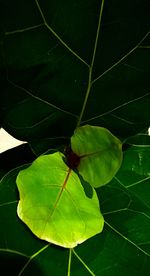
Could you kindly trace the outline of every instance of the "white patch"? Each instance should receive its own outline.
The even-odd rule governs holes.
[[[2,128],[0,130],[0,153],[1,153],[7,150],[22,144],[26,142],[21,141],[16,139],[8,133]]]

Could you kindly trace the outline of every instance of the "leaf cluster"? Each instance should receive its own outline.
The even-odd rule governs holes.
[[[149,86],[150,70],[149,38],[150,34],[149,0],[120,1],[116,0],[79,0],[73,1],[49,0],[28,0],[24,1],[16,0],[0,0],[0,125],[13,136],[28,143],[3,153],[0,157],[0,174],[1,178],[0,187],[0,264],[5,274],[22,275],[36,275],[40,276],[53,275],[67,275],[124,276],[134,276],[149,275],[150,267],[150,199],[149,195],[150,185],[150,139],[147,132],[149,126],[150,110],[149,106],[150,100]],[[118,172],[108,184],[96,189],[105,223],[103,232],[89,239],[74,249],[66,249],[50,244],[35,237],[27,227],[19,219],[16,212],[19,198],[18,190],[16,184],[16,178],[20,170],[24,171],[37,157],[44,153],[52,154],[57,151],[61,152],[68,146],[76,128],[87,124],[108,129],[122,141],[124,154],[122,165]]]

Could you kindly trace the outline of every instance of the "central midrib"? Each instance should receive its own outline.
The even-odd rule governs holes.
[[[49,216],[49,217],[53,217],[51,216],[53,215],[55,210],[56,210],[58,203],[64,190],[66,186],[71,173],[71,169],[72,170],[70,167],[67,173],[66,177],[64,181],[60,191],[57,197],[52,210]]]

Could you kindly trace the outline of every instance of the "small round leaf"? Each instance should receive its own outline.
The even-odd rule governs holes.
[[[71,146],[72,150],[76,155],[80,157],[80,162],[77,168],[79,173],[91,186],[95,187],[99,187],[104,185],[108,183],[114,176],[119,169],[121,165],[122,161],[122,146],[120,140],[114,136],[111,132],[104,128],[95,126],[86,125],[76,129],[73,136],[71,138]]]

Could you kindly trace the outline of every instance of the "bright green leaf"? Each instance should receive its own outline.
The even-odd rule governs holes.
[[[96,193],[93,188],[93,194],[91,199],[87,197],[77,175],[74,171],[67,167],[63,160],[64,156],[59,152],[53,154],[42,156],[36,159],[30,167],[20,172],[17,178],[17,184],[20,195],[20,199],[17,211],[20,218],[27,224],[34,234],[38,236],[39,238],[66,248],[71,248],[102,231],[104,222],[103,218],[100,212],[98,199]]]
[[[122,160],[122,146],[120,141],[105,128],[87,125],[77,128],[74,133],[74,134],[71,138],[71,146],[73,151],[76,155],[80,157],[80,162],[78,166],[78,170],[84,179],[94,187],[98,187],[104,185],[110,181],[114,176],[120,167]]]
[[[95,187],[103,185],[112,179],[114,175],[119,168],[122,160],[121,142],[107,130],[103,128],[86,125],[77,129],[71,139],[71,145],[73,152],[79,157],[79,164],[77,168],[79,173],[87,183],[82,184],[82,179],[70,168],[64,162],[66,158],[64,155],[58,152],[53,154],[39,157],[29,168],[20,172],[17,178],[17,183],[20,195],[20,201],[18,205],[18,215],[39,238],[64,247],[71,248],[84,241],[94,235],[101,232],[103,228],[104,221],[99,209],[99,205],[95,190],[91,188],[92,190],[92,195],[88,197],[86,193],[88,183]],[[72,155],[72,165],[74,162],[74,155]]]

